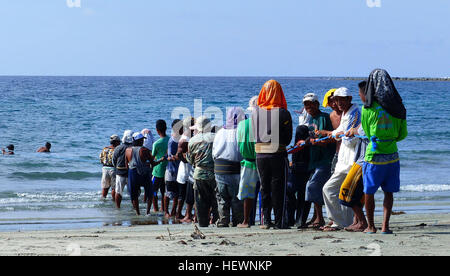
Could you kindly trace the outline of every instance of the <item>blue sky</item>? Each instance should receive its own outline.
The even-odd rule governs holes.
[[[369,8],[365,0],[226,0],[80,0],[81,8],[69,8],[65,0],[0,0],[0,75],[118,75],[173,76],[366,76],[376,67],[386,68],[393,76],[423,76],[450,77],[450,0],[381,0],[380,8]]]

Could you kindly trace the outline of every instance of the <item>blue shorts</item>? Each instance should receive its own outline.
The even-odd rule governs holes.
[[[141,187],[144,187],[145,193],[147,196],[151,197],[153,194],[152,186],[150,180],[150,178],[148,174],[144,175],[140,175],[137,173],[137,169],[130,169],[128,175],[128,189],[131,199],[132,200],[136,200],[139,198]]]
[[[364,161],[363,168],[363,173],[364,193],[371,195],[375,194],[380,187],[381,187],[384,192],[388,192],[392,193],[399,192],[400,188],[400,162],[399,161],[389,164],[377,165],[365,162]]]
[[[323,193],[322,191],[325,184],[331,177],[331,165],[328,165],[316,168],[312,173],[309,180],[306,185],[306,201],[312,202],[320,205],[324,205]]]

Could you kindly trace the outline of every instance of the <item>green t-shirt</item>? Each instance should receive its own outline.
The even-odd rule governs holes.
[[[317,168],[322,166],[331,164],[333,158],[336,150],[336,145],[332,143],[325,146],[311,146],[310,153],[309,170],[313,170]],[[320,114],[315,117],[312,117],[310,124],[310,131],[318,130],[322,130],[333,131],[333,127],[328,113],[320,112]],[[324,138],[319,136],[318,138]]]
[[[238,125],[237,132],[237,136],[238,140],[239,150],[241,154],[244,159],[241,162],[241,166],[257,170],[256,163],[255,140],[253,136],[251,118],[242,121]]]
[[[155,158],[155,159],[159,159],[166,155],[168,150],[168,142],[170,138],[167,136],[163,137],[165,138],[161,138],[156,141],[153,145],[152,154]],[[169,161],[164,161],[159,164],[153,168],[153,170],[152,175],[156,177],[163,178],[164,178],[166,169],[168,162]]]
[[[398,152],[397,143],[407,137],[407,125],[406,120],[396,118],[387,113],[377,102],[373,102],[372,107],[368,108],[363,107],[362,112],[361,123],[364,131],[369,139],[374,136],[381,141],[377,141],[376,151],[373,151],[373,144],[372,140],[367,147],[365,159],[368,163],[373,160],[374,155],[379,154],[392,154]]]

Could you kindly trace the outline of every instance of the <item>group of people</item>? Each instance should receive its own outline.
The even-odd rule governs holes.
[[[9,144],[6,148],[6,150],[3,148],[1,148],[2,154],[5,155],[14,155],[15,146],[13,144]],[[50,142],[46,142],[45,146],[38,148],[36,152],[41,153],[50,153],[51,145],[51,143]]]
[[[121,140],[116,134],[110,137],[110,146],[104,148],[100,155],[103,166],[102,189],[105,198],[111,186],[113,199],[119,209],[125,185],[128,189],[135,212],[139,215],[139,195],[143,186],[148,215],[153,203],[154,211],[163,211],[166,217],[173,217],[183,222],[197,221],[201,228],[214,224],[218,227],[230,227],[247,228],[255,224],[256,201],[259,193],[262,207],[260,227],[264,229],[285,229],[294,226],[301,228],[311,227],[325,231],[337,231],[343,229],[356,232],[377,233],[374,222],[375,192],[381,187],[385,193],[382,233],[390,234],[389,221],[393,203],[393,194],[400,189],[400,170],[397,143],[407,137],[406,110],[389,74],[385,70],[375,69],[366,81],[359,83],[359,95],[364,105],[361,109],[353,102],[352,92],[344,87],[329,90],[323,100],[323,106],[333,109],[330,114],[321,111],[318,96],[312,92],[303,96],[304,109],[300,112],[299,123],[294,134],[292,120],[281,85],[275,80],[266,81],[258,95],[251,98],[246,111],[239,107],[227,108],[225,125],[213,127],[210,119],[205,116],[172,121],[172,136],[167,136],[166,121],[157,120],[156,129],[159,139],[155,141],[150,130],[146,128],[140,132],[125,131]],[[158,208],[158,190],[161,195],[162,207]],[[314,210],[312,218],[308,222],[308,216],[313,205]],[[328,224],[322,210],[325,205]],[[294,146],[289,146],[294,135]],[[185,215],[181,212],[186,202]],[[173,202],[171,212],[169,206],[171,199]]]

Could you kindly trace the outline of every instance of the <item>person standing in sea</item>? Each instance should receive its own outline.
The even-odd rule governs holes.
[[[217,187],[217,197],[219,213],[219,220],[216,227],[229,227],[230,221],[230,208],[232,213],[231,220],[233,228],[243,221],[243,201],[239,200],[237,196],[239,191],[240,172],[241,166],[242,156],[239,151],[237,136],[237,129],[239,122],[245,119],[245,114],[241,107],[232,107],[227,110],[226,121],[225,125],[215,135],[212,152],[214,161],[214,170]]]
[[[258,108],[252,115],[252,124],[253,134],[256,140],[255,148],[256,154],[256,161],[258,172],[260,178],[264,220],[261,229],[284,229],[289,228],[288,225],[286,199],[286,192],[289,160],[288,162],[286,147],[290,144],[292,137],[292,120],[281,85],[275,80],[269,80],[263,85],[258,98]],[[272,207],[275,215],[275,222],[272,224],[271,213]]]
[[[152,181],[154,194],[153,197],[153,201],[154,211],[158,213],[158,189],[161,194],[161,207],[160,212],[165,212],[164,208],[164,204],[165,190],[166,189],[165,184],[164,178],[167,165],[167,160],[165,160],[153,168],[152,174],[153,176]],[[157,133],[160,137],[153,145],[152,154],[156,159],[160,159],[167,155],[168,143],[170,138],[166,135],[167,125],[164,120],[158,120],[156,123],[156,129]],[[151,197],[148,194],[147,197]]]
[[[14,150],[15,148],[13,144],[11,144],[6,147],[8,151],[6,151],[3,147],[1,150],[3,155],[14,155]]]
[[[383,205],[384,211],[383,222],[381,230],[383,234],[393,234],[389,227],[389,222],[393,204],[393,193],[400,191],[400,165],[397,142],[404,140],[408,136],[406,117],[406,109],[403,104],[402,99],[394,85],[393,81],[387,72],[381,69],[375,69],[369,76],[363,99],[364,105],[362,112],[362,120],[361,125],[370,141],[366,151],[365,160],[363,167],[363,178],[368,228],[364,231],[367,233],[375,233],[377,230],[374,223],[374,214],[375,204],[374,195],[380,186],[384,192],[384,201]]]
[[[214,162],[212,154],[212,151],[215,134],[211,132],[211,121],[205,116],[201,116],[196,119],[196,123],[194,127],[197,131],[196,135],[190,139],[188,146],[188,152],[186,156],[187,161],[194,167],[194,193],[196,214],[198,221],[200,227],[208,227],[211,219],[211,211],[213,214],[213,221],[216,221],[219,216],[217,208],[216,188],[217,186],[214,173]]]
[[[40,147],[37,151],[39,153],[50,153],[51,146],[52,146],[50,142],[46,142],[45,146],[44,147]]]
[[[145,137],[141,133],[137,132],[133,134],[133,147],[127,148],[125,153],[128,170],[128,190],[136,215],[140,215],[139,202],[140,189],[143,187],[148,197],[147,204],[146,214],[149,215],[152,202],[151,198],[153,194],[151,181],[149,175],[150,175],[152,166],[156,166],[163,160],[156,161],[149,150],[145,147],[143,147]]]
[[[132,134],[132,130],[125,130],[122,139],[122,144],[115,148],[113,155],[113,164],[115,168],[116,172],[116,179],[115,188],[116,194],[115,199],[116,207],[120,209],[122,198],[123,192],[128,182],[128,170],[126,162],[126,158],[125,153],[127,148],[131,147],[133,142]]]
[[[120,145],[120,140],[119,136],[114,134],[110,138],[110,146],[105,147],[102,151],[99,156],[101,162],[103,166],[102,171],[102,178],[101,182],[102,192],[102,199],[106,199],[109,189],[112,188],[111,194],[112,196],[112,200],[115,201],[115,191],[116,175],[115,168],[112,161],[115,148]]]

